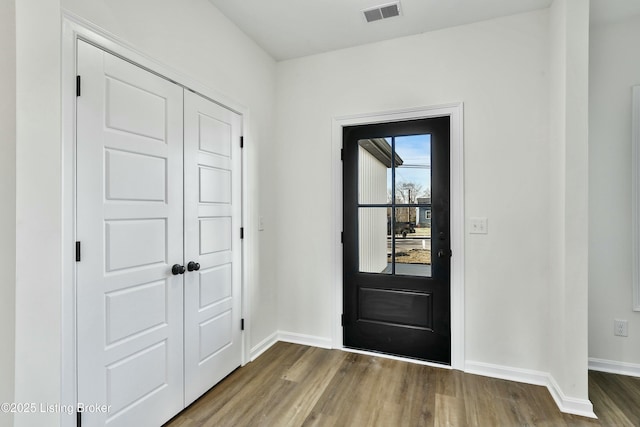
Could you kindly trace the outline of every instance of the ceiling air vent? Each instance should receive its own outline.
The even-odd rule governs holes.
[[[367,22],[371,22],[393,17],[400,15],[400,10],[399,1],[394,3],[390,3],[378,6],[368,9],[362,11]]]

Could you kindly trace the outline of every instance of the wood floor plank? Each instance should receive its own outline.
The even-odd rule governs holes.
[[[433,369],[438,369],[438,372],[436,384],[436,393],[443,395],[454,397],[458,397],[462,395],[462,385],[461,381],[462,377],[462,372],[456,370],[432,368]]]
[[[451,395],[436,394],[435,401],[435,427],[456,427],[464,425],[466,417],[464,400],[461,398],[450,396]]]
[[[600,421],[560,413],[546,387],[518,383],[368,355],[315,348],[280,342],[273,346],[256,360],[237,370],[171,421],[164,427],[324,426],[375,427],[498,426],[582,427],[605,426],[640,426],[640,379],[590,372],[589,377],[590,397]]]
[[[436,384],[437,382],[439,369],[409,363],[399,365],[402,369],[402,386],[396,400],[399,406],[400,411],[399,416],[402,421],[400,425],[408,425],[425,426],[430,427],[434,425],[435,415]]]
[[[301,426],[304,427],[329,427],[338,425],[336,421],[335,417],[329,415],[316,413],[312,413],[306,419]]]
[[[313,347],[309,347],[305,352],[303,356],[298,359],[290,368],[286,370],[282,377],[285,380],[296,382],[301,382],[313,377],[319,372],[324,373],[321,369],[332,365],[339,366],[342,361],[346,356],[346,353],[340,353],[325,349]]]
[[[302,425],[311,412],[339,368],[346,355],[345,353],[332,352],[326,349],[310,348],[293,366],[284,373],[281,379],[297,384],[292,391],[292,400],[280,400],[286,405],[280,410],[274,411],[274,415],[271,419],[272,425],[283,426],[298,426]]]
[[[463,397],[465,401],[466,419],[466,425],[470,426],[479,427],[490,425],[495,426],[500,425],[501,421],[501,412],[496,410],[494,402],[498,397],[498,392],[490,378],[480,376],[467,373],[464,377]]]
[[[589,371],[589,396],[594,406],[594,411],[601,421],[602,425],[608,425],[624,427],[637,427],[640,423],[640,379],[600,372]],[[633,402],[631,405],[627,402]]]
[[[339,369],[333,377],[325,392],[313,409],[312,413],[318,413],[332,417],[346,425],[364,425],[370,415],[370,411],[376,408],[366,407],[367,401],[376,399],[379,389],[375,388],[377,377],[372,373],[379,369],[379,358],[371,357],[365,357],[361,355],[350,353],[345,358]]]

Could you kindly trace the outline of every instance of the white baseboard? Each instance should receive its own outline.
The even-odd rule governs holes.
[[[278,334],[279,333],[275,332],[268,336],[250,350],[250,361],[253,361],[261,355],[278,341]]]
[[[481,362],[467,361],[465,364],[465,372],[490,377],[536,385],[546,386],[555,402],[561,412],[592,418],[597,418],[594,412],[592,403],[587,399],[580,399],[569,397],[564,394],[551,374],[546,372],[489,364]]]
[[[332,348],[332,342],[331,338],[322,337],[303,334],[296,333],[284,331],[278,331],[277,335],[279,341],[282,341],[292,343],[323,348],[330,349]]]
[[[466,361],[465,366],[465,372],[473,374],[519,382],[530,384],[547,386],[549,374],[545,372],[523,369],[472,361]]]
[[[609,360],[596,358],[588,358],[588,368],[591,370],[604,372],[636,377],[640,377],[640,364],[636,364],[632,363]]]
[[[562,412],[570,414],[577,415],[589,418],[598,419],[594,412],[592,402],[588,399],[582,399],[570,397],[565,395],[551,374],[548,374],[548,382],[547,387],[557,405]]]

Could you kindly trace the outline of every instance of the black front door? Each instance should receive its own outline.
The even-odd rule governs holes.
[[[343,239],[344,293],[344,347],[380,352],[441,363],[450,364],[450,285],[451,267],[449,203],[450,197],[449,149],[450,143],[449,116],[398,122],[347,127],[343,128],[343,178],[344,234]]]

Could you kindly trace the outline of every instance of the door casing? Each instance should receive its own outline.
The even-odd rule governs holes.
[[[343,127],[445,116],[450,116],[450,173],[451,197],[450,201],[451,247],[453,254],[451,261],[451,369],[464,370],[465,361],[464,348],[464,191],[463,124],[463,102],[446,105],[364,114],[334,117],[332,121],[332,188],[334,196],[333,203],[333,257],[332,320],[332,348],[343,349],[343,332],[341,322],[343,306],[343,251],[340,234],[343,230],[343,212],[342,191],[343,187],[341,151],[343,144]],[[441,367],[441,365],[393,356],[387,357]]]
[[[61,329],[61,405],[75,406],[77,397],[76,321],[75,232],[75,178],[76,86],[76,50],[77,40],[83,40],[155,74],[167,79],[182,87],[192,90],[220,105],[243,116],[241,133],[245,138],[245,148],[242,152],[242,208],[241,223],[246,224],[251,212],[245,185],[250,172],[247,167],[250,142],[246,131],[249,119],[248,109],[244,106],[188,76],[184,75],[165,65],[130,47],[126,41],[117,38],[82,18],[63,12],[61,61],[62,73],[62,125],[62,239],[63,243],[62,272]],[[242,250],[242,317],[246,320],[242,338],[242,366],[250,361],[251,323],[249,305],[248,279],[254,276],[254,264],[248,254],[253,253],[254,243],[250,237],[251,233],[245,233]],[[60,426],[65,427],[76,427],[76,414],[63,411],[60,414]]]

